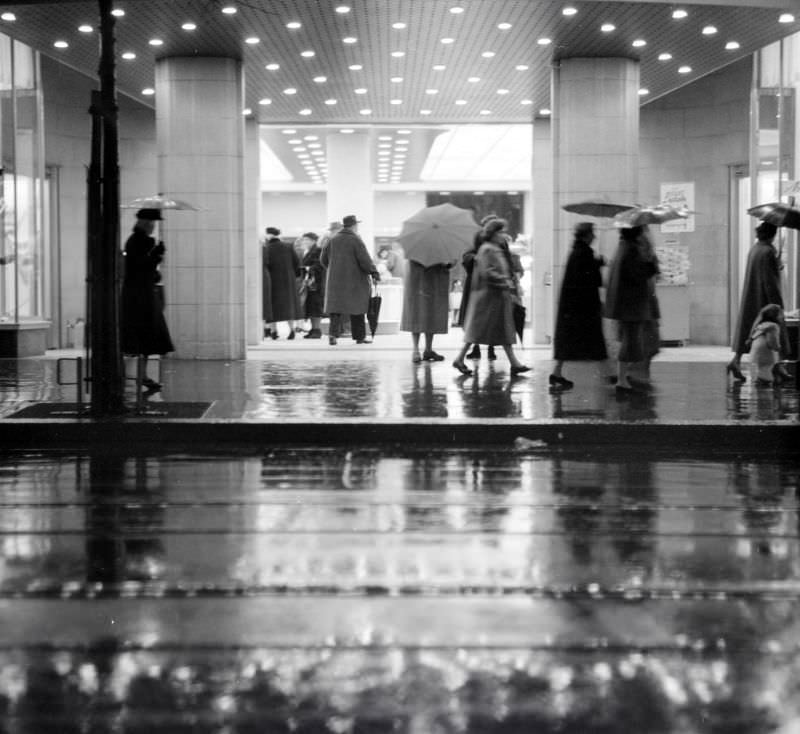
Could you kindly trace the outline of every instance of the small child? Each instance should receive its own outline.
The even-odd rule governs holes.
[[[755,320],[749,336],[750,352],[750,362],[756,373],[755,385],[760,386],[772,386],[781,348],[781,326],[784,317],[782,308],[775,304],[768,304],[761,309]]]

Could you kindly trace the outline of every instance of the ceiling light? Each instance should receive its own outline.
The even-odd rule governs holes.
[[[511,23],[504,22],[497,24],[497,28],[500,30],[508,30],[512,27]]]
[[[467,104],[467,100],[459,99],[455,101],[456,106],[457,105],[462,106]]]
[[[359,114],[364,115],[364,116],[372,114],[372,110],[368,108],[363,109],[359,110]]]
[[[672,18],[678,20],[686,18],[688,16],[688,12],[684,9],[675,9],[672,14]]]
[[[437,64],[431,68],[435,71],[442,71],[446,69],[446,66],[441,64]]]
[[[542,37],[537,40],[537,44],[540,45],[544,46],[549,45],[553,42],[552,41],[551,39],[546,37]]]
[[[344,14],[349,13],[351,9],[349,6],[345,5],[340,5],[335,8],[336,13]]]
[[[786,24],[795,22],[795,16],[790,13],[784,13],[779,16],[778,22]]]
[[[419,112],[420,115],[424,115],[426,116],[432,114],[432,111],[428,109],[421,109]]]
[[[711,25],[707,25],[709,26],[705,26],[702,30],[702,34],[705,35],[712,35],[717,34],[718,30],[715,26]]]
[[[382,136],[378,136],[378,140],[381,141],[391,141],[393,136],[389,135],[380,135]]]
[[[297,89],[295,88],[290,87],[283,90],[283,93],[287,95],[293,95],[297,93]]]
[[[126,12],[122,9],[117,8],[111,11],[111,15],[115,17],[124,17]]]
[[[635,48],[639,48],[643,47],[647,45],[647,42],[643,39],[637,39],[632,42],[632,46]]]
[[[464,8],[459,6],[455,6],[451,7],[449,12],[453,14],[460,14],[464,12]]]
[[[293,153],[294,152],[301,153],[305,152],[306,148],[304,146],[300,145],[301,146],[296,146],[292,148]]]
[[[730,51],[731,50],[737,50],[741,47],[740,46],[739,42],[735,41],[730,41],[726,43],[725,49]]]
[[[520,104],[525,106],[529,106],[533,104],[533,100],[528,99],[525,99],[521,100]]]
[[[305,58],[311,58],[315,56],[315,52],[312,50],[304,50],[306,51],[302,51],[300,55]]]
[[[288,140],[288,144],[293,145],[302,145],[303,143],[302,139],[298,138],[291,138]],[[288,134],[290,131],[287,130],[283,130],[284,134]],[[296,131],[295,130],[291,130],[291,133],[296,133]]]
[[[363,69],[363,66],[360,64],[350,64],[348,68],[353,71],[358,71]]]
[[[301,23],[297,21],[291,21],[286,24],[286,28],[293,30],[298,29],[302,27]]]
[[[121,58],[125,60],[133,60],[136,58],[136,54],[132,52],[126,52],[122,53]]]
[[[682,74],[686,74],[691,73],[692,69],[689,65],[685,65],[680,67],[679,66],[678,73]]]
[[[258,104],[263,106],[270,105],[273,101],[269,98],[263,98],[259,100]]]
[[[389,80],[393,83],[402,83],[403,81],[403,77],[393,77]]]
[[[607,33],[613,32],[616,28],[613,24],[609,23],[604,23],[600,28],[602,32]]]
[[[312,79],[316,83],[324,83],[328,80],[326,76],[317,76]]]
[[[357,94],[362,95],[367,93],[367,89],[365,88],[357,88],[354,90],[355,94]]]
[[[650,90],[646,88],[640,88],[638,91],[638,95],[641,96],[645,96],[649,94]]]
[[[357,43],[357,38],[355,37],[349,36],[342,39],[344,44],[353,44]]]
[[[4,12],[0,17],[3,21],[10,22],[16,21],[16,17],[14,13],[10,12]]]
[[[346,134],[351,134],[355,132],[354,129],[350,128],[346,128],[344,129],[340,129],[339,133]]]
[[[571,6],[567,6],[562,9],[562,15],[569,17],[572,16],[576,15],[578,11],[575,7]]]
[[[332,98],[330,99],[326,99],[323,103],[329,106],[332,106],[337,104],[337,100]]]
[[[383,142],[378,144],[378,148],[389,149],[393,146],[390,142]],[[388,139],[391,140],[391,138]]]
[[[162,39],[157,38],[153,38],[148,41],[149,45],[154,46],[160,46],[164,43]]]
[[[673,58],[671,53],[665,52],[660,54],[659,53],[658,60],[661,61],[668,61],[672,59]]]
[[[491,51],[485,51],[480,55],[484,58],[491,58],[495,56],[495,52]]]
[[[486,109],[482,109],[479,114],[483,116],[489,115],[492,114],[491,110]]]
[[[392,99],[391,101],[390,99],[390,104],[395,105],[400,105],[402,104],[402,100],[400,99]]]
[[[320,138],[318,137],[320,136],[308,134],[310,135],[305,135],[303,139],[307,141],[316,141]],[[314,147],[316,146],[310,145],[308,146],[310,147]],[[318,143],[316,147],[318,147]]]
[[[90,33],[94,30],[92,26],[87,24],[83,24],[78,27],[79,32],[84,33]]]
[[[539,114],[543,116],[547,116],[551,115],[551,110],[548,108],[542,108],[539,110]]]
[[[242,110],[242,114],[243,116],[247,116],[251,115],[253,111],[252,110],[251,108],[247,107]]]
[[[197,29],[197,25],[193,22],[186,22],[182,24],[181,28],[186,31],[193,31]]]
[[[232,15],[237,13],[237,8],[234,6],[226,6],[221,9],[221,13],[228,15]]]
[[[311,115],[313,111],[309,108],[305,108],[300,110],[299,109],[299,114],[305,116]]]
[[[265,66],[265,69],[272,71],[276,71],[280,69],[280,65],[276,63],[270,63]]]
[[[400,135],[410,135],[412,131],[409,129],[398,129],[397,132]]]
[[[300,160],[304,161],[308,160],[308,165],[313,165],[310,161],[310,155],[307,153],[299,153],[297,157]]]
[[[149,88],[144,88],[141,93],[146,96],[151,96],[155,94],[155,90],[153,88],[147,87]]]
[[[447,45],[454,43],[455,38],[449,37],[445,37],[440,39],[440,43]]]
[[[497,90],[497,94],[502,95],[508,94],[510,90],[502,88]]]
[[[437,89],[432,89],[430,88],[425,90],[425,93],[429,95],[433,95],[438,94],[439,90]]]
[[[475,83],[480,82],[480,78],[478,77],[470,77],[466,80],[471,83]]]
[[[64,49],[68,48],[69,44],[65,41],[61,40],[58,40],[53,43],[53,47],[60,49]]]
[[[245,43],[249,45],[255,45],[259,43],[260,43],[260,39],[257,37],[252,36],[254,37],[249,37],[245,39]]]
[[[526,71],[530,68],[529,67],[528,65],[520,64],[514,68],[518,71]]]
[[[397,29],[399,30],[404,29],[407,27],[406,23],[402,22],[396,22],[392,24],[392,28]]]
[[[405,52],[401,51],[395,51],[391,52],[391,57],[399,58],[405,56]]]

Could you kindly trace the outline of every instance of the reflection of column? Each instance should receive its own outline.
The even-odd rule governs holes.
[[[613,203],[635,203],[638,198],[639,102],[639,65],[635,60],[620,58],[572,58],[561,60],[553,73],[553,128],[554,184],[556,221],[553,233],[553,299],[557,298],[565,264],[572,242],[572,228],[579,218],[562,210],[563,204],[602,197]],[[597,246],[605,256],[613,255],[617,238],[601,234]]]
[[[376,224],[374,220],[374,196],[371,163],[371,140],[369,132],[358,130],[350,134],[335,132],[330,133],[327,138],[328,183],[327,188],[327,207],[328,221],[341,220],[345,215],[354,214],[363,221],[359,226],[359,233],[371,255],[375,253],[373,234]]]
[[[166,195],[187,200],[200,208],[200,212],[171,212],[167,214],[167,255],[164,266],[167,289],[167,317],[178,357],[206,359],[240,359],[245,357],[244,199],[242,89],[241,63],[233,58],[163,58],[156,63],[156,121],[160,188]]]

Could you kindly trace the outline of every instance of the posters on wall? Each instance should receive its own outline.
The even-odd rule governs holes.
[[[694,182],[676,182],[674,183],[661,183],[660,188],[660,197],[661,203],[667,204],[679,209],[685,208],[694,212],[695,193],[694,188]],[[695,232],[695,226],[694,213],[687,218],[669,221],[661,225],[661,234],[668,234],[680,232]]]

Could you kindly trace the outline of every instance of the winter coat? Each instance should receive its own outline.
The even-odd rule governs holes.
[[[602,304],[598,293],[602,283],[601,269],[604,263],[603,259],[598,257],[588,243],[577,239],[568,258],[562,282],[558,306],[554,339],[554,359],[566,361],[579,360],[602,360],[608,358],[602,325]]]
[[[404,286],[403,308],[399,330],[416,333],[446,334],[448,330],[449,312],[449,296],[450,270],[447,266],[439,264],[429,267],[425,267],[414,261],[409,261]]]
[[[494,345],[513,345],[516,340],[513,318],[513,307],[512,292],[514,284],[508,258],[500,244],[490,240],[480,247],[476,256],[471,279],[471,289],[464,326],[464,343]]]
[[[473,248],[463,253],[461,263],[465,273],[463,284],[461,300],[457,321],[457,325],[463,327],[471,293],[471,284],[475,258],[478,250],[483,242],[483,231],[481,230],[474,235]]]
[[[756,318],[763,307],[771,303],[783,307],[780,278],[780,265],[776,250],[770,241],[758,240],[749,251],[736,328],[732,340],[732,350],[739,355],[748,352],[747,341]],[[784,351],[788,345],[784,326],[781,343]]]
[[[377,270],[361,238],[350,228],[344,228],[322,247],[320,262],[327,270],[324,304],[324,311],[329,314],[365,314],[368,308],[371,284],[369,277],[372,273],[377,277]]]
[[[157,267],[163,258],[163,246],[158,247],[154,238],[135,227],[124,246],[124,274],[121,292],[121,349],[124,354],[137,355],[163,354],[175,351],[163,313],[163,290],[159,283],[161,279]]]
[[[654,278],[658,271],[657,260],[643,257],[637,242],[620,238],[618,248],[610,269],[605,306],[605,317],[621,321],[650,321],[658,318],[656,302],[654,296]]]
[[[304,255],[302,264],[306,271],[305,281],[306,285],[306,296],[304,314],[306,318],[322,317],[324,313],[325,275],[325,270],[320,261],[321,248],[315,243]]]
[[[296,251],[292,245],[284,243],[277,237],[272,237],[266,242],[264,257],[264,266],[269,275],[270,283],[271,322],[289,321],[301,318],[299,310],[296,279],[300,271],[300,263]]]

